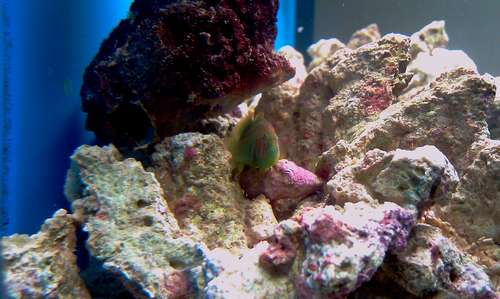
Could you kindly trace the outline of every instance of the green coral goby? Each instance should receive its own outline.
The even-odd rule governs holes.
[[[278,138],[273,126],[267,121],[261,113],[255,116],[255,112],[252,110],[237,124],[226,141],[227,146],[232,155],[232,161],[233,169],[238,173],[246,166],[252,167],[265,170],[277,163],[280,154],[279,149]]]

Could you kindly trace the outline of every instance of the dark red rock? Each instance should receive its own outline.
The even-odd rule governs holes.
[[[248,96],[255,94],[292,77],[295,71],[283,57],[277,55],[272,51],[276,32],[275,26],[278,0],[257,0],[253,1],[233,0],[200,0],[196,1],[164,0],[136,0],[131,7],[131,16],[120,23],[103,43],[98,53],[85,72],[81,93],[83,111],[87,113],[86,128],[95,132],[98,137],[106,142],[110,141],[122,149],[134,149],[160,140],[164,137],[186,131],[201,130],[201,119],[228,111]]]

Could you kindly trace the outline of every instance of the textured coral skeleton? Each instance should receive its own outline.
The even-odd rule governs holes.
[[[142,29],[150,36],[171,36],[159,26],[181,10],[202,18],[212,16],[215,23],[204,24],[210,29],[195,40],[227,46],[228,41],[219,36],[220,14],[204,1],[134,1],[131,18],[122,22],[107,40],[88,69],[82,94],[90,128],[114,143],[104,147],[81,145],[72,156],[64,190],[73,212],[58,211],[44,225],[38,235],[2,237],[8,293],[13,298],[221,298],[500,298],[500,140],[496,140],[500,126],[498,79],[478,73],[473,61],[464,54],[445,49],[449,40],[442,21],[429,24],[410,37],[394,34],[382,36],[374,24],[355,32],[346,44],[334,39],[322,40],[308,49],[313,61],[306,68],[302,54],[287,46],[278,55],[271,52],[277,1],[253,1],[251,5],[222,1],[218,8],[232,13],[233,39],[243,53],[257,49],[261,59],[251,70],[239,59],[231,74],[224,63],[224,79],[256,73],[246,86],[238,86],[207,73],[201,83],[181,76],[194,96],[178,107],[178,113],[148,110],[162,107],[155,80],[142,95],[145,107],[135,99],[121,102],[117,91],[134,92],[97,83],[96,78],[138,86],[139,81],[114,77],[117,73],[126,74],[156,60],[164,48],[154,43],[142,50],[137,40]],[[223,143],[229,128],[249,111],[246,96],[263,91],[255,112],[264,113],[277,135],[281,156],[263,170],[247,168],[234,180],[230,152]],[[229,106],[245,102],[235,110],[208,120],[214,130],[191,132],[202,127],[181,119],[195,110],[204,116],[214,107],[196,110],[202,101],[220,100],[228,94],[233,100]],[[144,141],[145,132],[122,132],[112,116],[125,102],[126,109],[144,109],[135,121],[142,124],[144,110],[155,124],[154,139]],[[92,261],[79,273],[74,253],[77,226],[88,234],[85,245]],[[240,20],[265,29],[243,42]],[[99,97],[114,93],[110,106],[99,106]],[[443,56],[456,58],[433,68],[426,67]],[[150,148],[132,156],[130,149],[144,143]],[[178,104],[183,93],[171,93],[167,100]],[[221,88],[202,92],[208,82],[220,84]],[[261,19],[249,20],[243,16],[254,16],[255,9],[262,12]],[[118,49],[110,49],[113,40],[124,42]],[[179,122],[171,132],[166,129],[169,121]],[[124,62],[141,54],[144,61]],[[125,44],[123,30],[132,31]],[[139,24],[152,24],[146,30]]]

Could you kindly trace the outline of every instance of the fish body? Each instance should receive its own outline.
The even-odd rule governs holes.
[[[232,159],[233,169],[237,169],[241,170],[246,166],[266,170],[278,162],[280,153],[279,150],[278,138],[273,126],[264,118],[263,114],[256,115],[252,110],[248,115],[241,120],[233,130],[227,142],[227,146],[232,155]]]

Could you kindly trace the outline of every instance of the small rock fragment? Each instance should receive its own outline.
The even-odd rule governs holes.
[[[449,42],[449,38],[445,30],[445,21],[441,20],[442,21],[434,21],[425,26],[421,29],[415,33],[411,35],[410,53],[414,59],[419,53],[424,52],[428,53],[432,55],[435,48],[446,48]]]
[[[329,39],[321,39],[314,44],[311,45],[307,50],[308,54],[311,56],[312,60],[308,66],[309,71],[324,62],[329,57],[333,56],[337,50],[347,47],[346,45],[339,40],[335,38]]]
[[[1,239],[3,267],[6,291],[8,298],[66,298],[83,299],[91,297],[79,275],[79,270],[76,264],[75,245],[76,247],[75,224],[73,218],[64,209],[56,211],[52,218],[46,220],[39,233],[30,236],[15,234]]]
[[[267,239],[273,235],[275,227],[278,223],[273,213],[273,209],[265,196],[260,195],[255,198],[251,200],[246,203],[246,213],[245,220],[247,227],[247,235],[249,238],[249,248],[259,242]]]
[[[392,201],[404,207],[412,206],[416,207],[431,198],[437,202],[449,201],[451,197],[451,193],[455,190],[459,180],[458,175],[454,168],[445,156],[435,146],[423,146],[412,151],[398,150],[392,152],[392,160],[372,179],[367,179],[370,183],[370,187],[386,201]]]
[[[371,202],[394,202],[406,208],[414,209],[431,204],[431,201],[444,201],[449,200],[458,183],[458,176],[454,168],[445,156],[433,146],[423,146],[412,151],[398,150],[387,153],[378,149],[369,151],[362,160],[351,166],[344,168],[329,180],[325,189],[329,197],[328,201],[342,205],[347,202],[356,202],[360,201]]]
[[[381,37],[381,35],[377,24],[371,24],[366,27],[359,30],[353,33],[347,45],[348,48],[352,49],[356,49],[366,44],[379,40]]]

